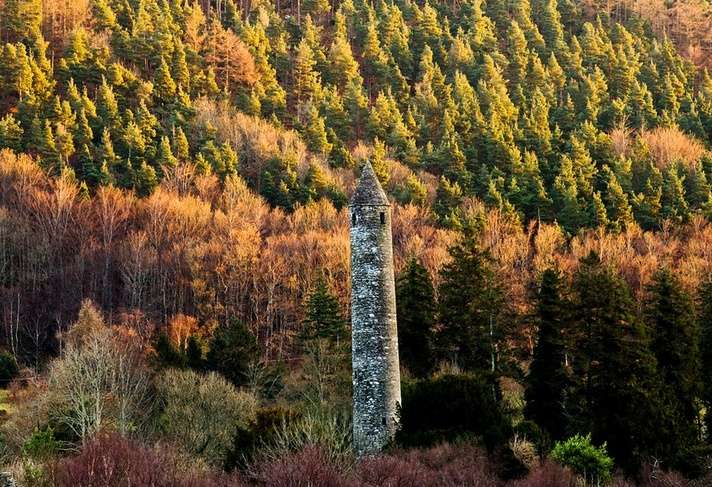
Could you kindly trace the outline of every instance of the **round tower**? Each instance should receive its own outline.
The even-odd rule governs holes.
[[[401,400],[395,290],[391,225],[391,207],[370,163],[366,163],[350,203],[351,284],[353,414],[353,437],[354,449],[359,456],[377,452],[391,439],[396,430],[397,408]]]

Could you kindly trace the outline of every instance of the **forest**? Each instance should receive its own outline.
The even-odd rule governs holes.
[[[0,0],[0,484],[27,487],[407,486],[558,487],[591,486],[695,487],[712,485],[712,74],[712,6],[705,0]],[[351,447],[350,267],[348,202],[364,162],[370,161],[391,202],[403,400],[396,437],[381,454],[357,459]]]

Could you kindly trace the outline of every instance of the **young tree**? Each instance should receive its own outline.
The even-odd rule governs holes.
[[[413,257],[398,278],[396,285],[399,354],[401,362],[415,377],[425,377],[431,372],[434,365],[433,335],[434,331],[436,306],[433,286],[429,272]]]
[[[325,339],[332,340],[337,342],[345,337],[346,331],[346,323],[341,313],[338,301],[332,294],[323,278],[319,278],[316,283],[306,302],[306,314],[303,324],[302,336],[304,340]]]

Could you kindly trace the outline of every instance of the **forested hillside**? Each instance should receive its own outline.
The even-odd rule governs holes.
[[[296,474],[312,485],[415,485],[471,485],[567,486],[578,475],[606,483],[615,473],[657,485],[691,485],[664,469],[710,480],[712,408],[712,224],[712,78],[707,71],[712,50],[712,10],[707,2],[590,2],[574,0],[346,1],[312,0],[0,0],[0,382],[13,380],[0,457],[31,485],[112,485],[111,476],[99,481],[83,469],[95,462],[117,462],[113,473],[132,485],[283,485]],[[364,161],[369,159],[393,204],[393,227],[404,400],[399,451],[356,464],[348,447],[350,391],[348,199]],[[604,465],[595,475],[567,460],[567,449],[582,448]],[[468,446],[417,450],[443,441],[464,441]],[[158,472],[154,484],[140,479],[144,468]],[[447,405],[451,414],[441,421],[431,414]],[[544,458],[572,467],[565,472]],[[161,464],[184,465],[165,473]],[[228,479],[219,469],[240,472]]]

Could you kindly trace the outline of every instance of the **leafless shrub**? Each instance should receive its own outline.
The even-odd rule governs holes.
[[[683,132],[677,127],[659,127],[654,129],[644,131],[640,134],[640,138],[645,142],[657,166],[662,169],[677,161],[681,161],[689,166],[694,164],[703,156],[707,153],[703,143],[691,136]]]
[[[59,487],[107,487],[237,487],[244,484],[235,476],[229,478],[221,474],[201,471],[186,472],[183,468],[177,468],[173,459],[168,452],[148,448],[114,433],[101,433],[86,443],[78,455],[58,461],[51,468],[52,485]]]

